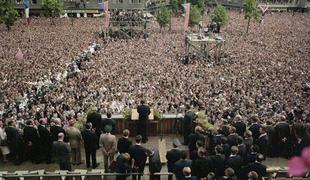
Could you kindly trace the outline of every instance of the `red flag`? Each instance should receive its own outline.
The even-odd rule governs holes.
[[[185,3],[187,4],[183,4],[183,6],[185,10],[185,14],[184,27],[184,29],[185,33],[188,29],[189,20],[190,12],[190,3]]]
[[[110,15],[109,10],[109,3],[110,2],[106,1],[104,3],[104,10],[105,14],[104,23],[104,28],[106,28],[106,30],[109,26]]]
[[[19,47],[18,50],[15,56],[15,59],[20,61],[23,60],[23,54],[21,50],[20,49]]]

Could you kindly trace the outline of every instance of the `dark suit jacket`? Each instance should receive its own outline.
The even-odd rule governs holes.
[[[228,144],[231,146],[237,146],[238,142],[237,144],[238,134],[230,134],[227,136]]]
[[[236,128],[236,132],[239,136],[244,137],[244,133],[246,130],[246,124],[245,123],[241,121],[238,121],[236,122],[232,125]]]
[[[125,159],[124,158],[122,154],[120,154],[116,159],[117,164],[116,169],[116,173],[130,173],[131,171],[130,161],[128,161]]]
[[[38,132],[40,136],[40,144],[42,148],[42,149],[46,150],[44,149],[51,150],[49,149],[53,146],[52,145],[51,135],[47,128],[41,125],[39,125],[38,128]]]
[[[210,172],[214,172],[214,167],[212,163],[212,161],[210,157],[206,157],[204,158],[200,157],[195,160],[192,161],[192,175],[195,176],[196,176],[200,179],[201,178],[207,177],[208,173]]]
[[[105,120],[104,118],[101,122],[101,131],[105,133],[104,129],[106,125],[107,126],[108,125],[112,127],[112,129],[111,134],[115,134],[115,129],[116,131],[115,127],[116,123],[113,119],[107,118]]]
[[[39,136],[37,131],[34,127],[26,126],[23,130],[23,137],[26,144],[27,146],[30,141],[32,144],[32,146],[37,145],[38,145],[39,141]]]
[[[221,154],[216,154],[218,155],[212,155],[211,157],[212,163],[211,163],[214,168],[214,172],[216,176],[216,177],[220,177],[224,175],[225,165],[225,159],[226,161],[225,155]]]
[[[192,177],[184,177],[183,180],[197,180],[199,179],[195,176],[190,176]]]
[[[132,159],[134,159],[134,166],[136,166],[140,168],[144,169],[147,157],[146,152],[146,148],[145,148],[140,145],[132,145],[129,149],[129,153]]]
[[[70,145],[64,142],[58,141],[54,141],[53,144],[53,152],[52,150],[54,157],[58,163],[62,163],[65,162],[70,163],[71,151]]]
[[[22,136],[15,127],[13,127],[9,126],[5,128],[5,131],[7,135],[7,142],[10,150],[12,154],[17,151],[21,153],[22,153],[24,148],[24,144]]]
[[[188,147],[190,152],[194,150],[197,150],[196,146],[196,142],[199,140],[203,142],[204,142],[204,136],[202,134],[198,133],[193,133],[189,135],[189,142]]]
[[[101,126],[102,118],[100,113],[97,112],[93,112],[87,115],[87,123],[90,122],[92,123],[92,127],[95,129],[97,130],[95,131],[97,136],[99,137],[101,133]]]
[[[249,129],[252,133],[252,138],[253,136],[254,141],[256,141],[260,135],[259,128],[260,130],[261,125],[257,123],[253,123],[249,128]]]
[[[120,138],[119,139],[117,143],[117,150],[121,153],[128,153],[129,151],[129,149],[132,144],[132,143],[128,138],[122,137]]]
[[[175,162],[178,162],[176,161],[180,160],[181,156],[181,150],[179,149],[174,148],[174,149],[169,150],[166,155],[168,170],[168,172],[174,172],[174,168]]]
[[[149,123],[149,121],[148,123],[149,119],[148,117],[150,113],[150,109],[149,106],[142,104],[144,105],[141,105],[137,107],[137,111],[139,114],[139,123],[140,123],[145,125]]]
[[[264,135],[264,136],[259,137],[257,141],[257,145],[259,146],[259,152],[263,154],[264,155],[266,155],[268,150],[268,135]]]
[[[242,158],[238,155],[230,157],[229,157],[226,163],[226,167],[232,167],[230,168],[234,169],[236,175],[238,175],[240,169],[242,165]]]
[[[175,164],[174,172],[176,176],[176,179],[179,180],[183,178],[184,178],[183,172],[183,168],[186,167],[191,167],[192,163],[192,161],[187,159],[183,160],[185,159],[182,159],[178,160]]]
[[[98,137],[95,133],[90,130],[85,130],[81,132],[84,142],[85,151],[91,152],[96,151],[96,150],[98,147]]]
[[[64,141],[67,142],[68,142],[68,138],[65,131],[62,127],[58,126],[54,125],[56,126],[51,126],[50,131],[52,139],[52,141],[58,141],[58,135],[60,132],[64,133]]]

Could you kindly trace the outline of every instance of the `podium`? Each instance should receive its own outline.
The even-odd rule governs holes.
[[[129,133],[133,136],[137,135],[137,129],[138,127],[137,122],[138,124],[139,115],[137,111],[137,109],[132,109],[131,112],[131,121],[128,121],[127,126],[131,133]],[[154,109],[150,109],[151,113],[149,115],[149,131],[148,136],[155,136],[159,134],[158,131],[158,126],[159,122],[155,120],[154,119]]]

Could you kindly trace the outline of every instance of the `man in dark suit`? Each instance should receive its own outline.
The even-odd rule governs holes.
[[[136,143],[136,144],[131,146],[129,149],[129,153],[131,158],[132,158],[133,162],[133,172],[138,173],[143,173],[145,166],[147,158],[147,150],[142,145],[141,147],[142,137],[141,135],[137,135],[135,139]],[[136,180],[137,176],[135,175],[133,175],[133,180]],[[142,179],[141,178],[141,175],[138,175],[138,180]]]
[[[40,153],[42,156],[43,160],[47,163],[51,163],[51,154],[52,144],[51,135],[49,131],[46,127],[46,123],[47,123],[46,119],[42,118],[39,121],[40,125],[38,125],[38,130],[40,138],[39,137],[40,147]]]
[[[263,154],[265,156],[267,155],[268,147],[268,143],[269,139],[267,133],[267,128],[266,126],[262,126],[260,129],[260,135],[257,141],[257,144],[259,148],[259,153]]]
[[[259,124],[259,120],[257,115],[256,115],[252,117],[251,116],[252,123],[249,128],[249,129],[252,133],[253,140],[255,143],[260,135],[260,130],[259,132],[261,125]]]
[[[142,136],[142,143],[146,143],[148,140],[148,133],[149,121],[149,117],[148,117],[151,112],[149,106],[145,105],[145,101],[143,100],[141,100],[141,106],[140,104],[137,108],[137,111],[139,115],[138,130],[138,134],[141,134]]]
[[[40,151],[39,146],[40,148],[39,141],[39,136],[37,130],[34,126],[34,122],[32,120],[28,120],[27,122],[26,120],[26,126],[23,130],[23,135],[24,141],[26,145],[27,149],[27,153],[28,159],[30,159],[32,163],[39,163],[40,161]]]
[[[94,129],[96,134],[98,138],[98,148],[99,146],[99,139],[101,134],[102,118],[100,113],[96,112],[92,112],[88,114],[87,117],[87,123],[91,122],[90,123],[92,124],[92,128]]]
[[[228,158],[226,163],[226,167],[228,167],[232,168],[237,176],[239,175],[239,171],[241,167],[243,162],[241,157],[238,154],[238,147],[234,146],[232,146],[231,149],[231,154],[229,158]]]
[[[183,150],[181,153],[181,159],[179,160],[175,163],[174,172],[175,175],[177,180],[181,180],[184,179],[185,176],[183,174],[183,168],[186,167],[191,167],[192,165],[192,160],[188,159],[187,160],[187,156],[188,152]]]
[[[227,137],[228,143],[230,146],[237,146],[238,142],[237,144],[238,134],[236,132],[236,128],[234,127],[230,127],[230,133]]]
[[[130,155],[127,153],[123,153],[119,155],[116,159],[117,164],[116,167],[116,173],[120,173],[124,174],[129,173],[131,172]],[[126,180],[127,175],[120,175],[116,177],[116,180]]]
[[[191,132],[192,134],[193,122],[194,121],[196,117],[195,113],[191,110],[191,106],[189,105],[187,105],[187,112],[185,114],[183,121],[183,131],[184,145],[188,145],[188,138],[190,134]]]
[[[197,149],[196,145],[197,141],[201,141],[204,142],[204,136],[200,133],[202,132],[202,128],[200,126],[196,126],[195,129],[195,133],[190,134],[188,138],[189,141],[188,146],[190,152],[195,151],[193,150],[197,150]]]
[[[289,124],[284,120],[286,120],[284,116],[280,115],[282,116],[277,117],[279,118],[279,122],[276,124],[274,129],[275,131],[276,144],[275,145],[277,152],[276,154],[280,156],[287,157],[290,155],[291,137],[290,128]]]
[[[198,148],[198,157],[194,160],[192,161],[192,165],[191,167],[193,171],[192,170],[192,175],[193,175],[200,179],[205,178],[207,177],[208,173],[213,172],[214,172],[214,167],[211,160],[210,156],[206,156],[206,151],[204,148],[200,148],[199,150]]]
[[[173,149],[169,150],[166,155],[167,162],[168,172],[174,172],[175,165],[175,161],[176,163],[181,157],[181,150],[177,147],[181,145],[180,141],[178,139],[174,139],[173,142]],[[172,180],[173,175],[169,175],[168,178],[168,180]]]
[[[55,158],[59,165],[61,171],[62,170],[66,170],[71,171],[71,164],[70,160],[71,156],[71,149],[69,144],[64,142],[64,133],[60,132],[58,135],[58,141],[54,141],[53,144],[53,154]]]
[[[91,157],[92,164],[92,168],[94,168],[98,167],[99,163],[97,163],[96,158],[96,153],[98,138],[96,134],[92,130],[92,125],[91,123],[87,123],[85,127],[86,127],[86,130],[82,131],[82,133],[81,133],[83,138],[85,151],[86,159],[86,164],[88,169],[90,166],[90,159]]]
[[[109,112],[106,114],[107,118],[102,120],[101,125],[101,130],[103,133],[107,133],[104,131],[105,126],[109,125],[110,127],[111,125],[112,129],[111,134],[115,134],[115,129],[116,123],[112,118],[112,114]]]
[[[64,141],[67,142],[68,142],[68,137],[67,139],[66,133],[61,124],[61,120],[58,118],[57,117],[54,121],[54,125],[51,126],[50,130],[52,141],[58,141],[58,135],[59,133],[63,133],[64,135]]]
[[[262,164],[263,159],[264,161],[264,156],[261,154],[257,154],[256,161],[247,165],[241,169],[241,177],[246,178],[249,172],[254,171],[257,173],[260,179],[265,176],[267,175],[267,168],[266,166]]]
[[[129,136],[130,132],[128,129],[125,129],[123,132],[123,137],[119,138],[117,144],[117,149],[119,153],[128,153],[129,151],[129,149],[132,144],[133,143],[129,140]]]
[[[7,140],[8,146],[10,150],[10,158],[12,158],[14,162],[14,164],[18,165],[22,163],[24,160],[24,150],[25,148],[22,136],[19,132],[19,131],[16,127],[15,120],[12,120],[8,122],[8,126],[5,129],[5,131],[7,135]]]
[[[234,120],[235,121],[233,125],[236,129],[236,133],[240,136],[243,137],[244,135],[245,130],[246,132],[246,124],[242,121],[242,117],[239,115],[237,115]]]
[[[213,165],[214,169],[215,176],[218,178],[223,176],[224,175],[225,165],[225,161],[226,159],[224,154],[223,153],[223,148],[219,145],[218,144],[215,148],[215,152],[216,154],[211,156],[212,163],[211,164]]]

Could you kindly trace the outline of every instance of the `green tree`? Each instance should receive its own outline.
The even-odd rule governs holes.
[[[189,22],[190,26],[194,26],[199,24],[199,23],[202,19],[202,13],[198,6],[194,5],[192,7],[191,5],[190,12]]]
[[[202,11],[204,11],[205,4],[205,0],[190,0],[191,5],[199,6],[197,7]]]
[[[247,24],[247,28],[246,33],[248,33],[249,28],[251,19],[253,19],[258,20],[259,16],[259,11],[258,7],[257,2],[256,0],[246,0],[245,7],[244,6],[245,15],[245,19],[249,20],[248,21]]]
[[[226,25],[228,21],[228,17],[225,7],[219,4],[217,4],[217,5],[214,9],[212,14],[211,15],[211,20],[214,22],[221,28],[221,27]]]
[[[55,25],[54,18],[58,16],[62,13],[62,6],[59,1],[60,0],[45,0],[42,2],[44,2],[42,7],[44,16],[47,17],[51,18],[51,21],[53,25]]]
[[[177,14],[178,11],[180,7],[179,6],[178,0],[170,0],[170,6],[173,13],[173,14]]]
[[[171,14],[168,8],[166,7],[161,7],[158,14],[156,18],[158,23],[159,23],[160,27],[160,33],[162,29],[162,28],[166,26],[167,26],[167,25],[170,21]]]
[[[11,3],[10,1],[4,0],[0,0],[0,23],[4,23],[9,31],[11,27],[12,26],[13,26],[15,21],[16,21],[18,16],[18,12],[14,9],[14,7]]]

